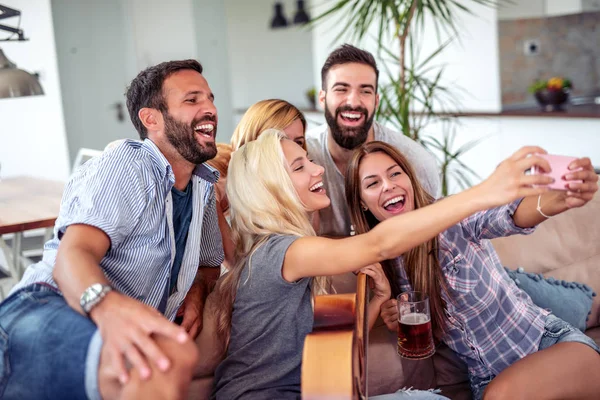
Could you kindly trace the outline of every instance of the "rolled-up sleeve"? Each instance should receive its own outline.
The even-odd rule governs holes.
[[[494,208],[477,213],[465,219],[461,223],[464,231],[474,240],[491,239],[508,236],[516,234],[529,234],[535,231],[535,227],[527,228],[522,228],[514,224],[513,215],[523,199],[520,199],[506,205]]]
[[[67,185],[61,204],[60,215],[57,222],[57,232],[59,240],[71,224],[83,224],[95,227],[101,230],[109,237],[112,247],[118,246],[132,231],[136,226],[147,202],[146,186],[139,172],[130,165],[126,165],[116,160],[105,160],[101,167],[97,162],[87,167],[83,172],[76,175]]]

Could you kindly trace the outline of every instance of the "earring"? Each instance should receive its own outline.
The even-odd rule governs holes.
[[[362,208],[364,211],[367,211],[368,209],[369,208],[363,205]]]

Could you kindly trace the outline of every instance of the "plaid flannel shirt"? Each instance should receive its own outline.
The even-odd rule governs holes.
[[[537,350],[544,330],[545,320],[549,312],[536,306],[525,292],[518,288],[506,273],[489,239],[517,234],[530,234],[534,228],[522,229],[514,224],[512,217],[521,200],[508,205],[477,213],[439,235],[439,262],[445,276],[451,298],[443,297],[446,302],[447,331],[442,340],[466,362],[471,375],[483,378],[496,375],[516,361]],[[402,258],[397,258],[396,265],[402,291],[412,290],[403,266]]]

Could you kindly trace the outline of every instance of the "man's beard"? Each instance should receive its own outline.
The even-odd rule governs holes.
[[[207,121],[216,122],[216,118],[208,115],[200,119],[194,120],[189,126],[174,119],[168,112],[163,113],[165,128],[165,134],[169,142],[184,159],[193,164],[201,164],[215,157],[217,153],[217,149],[214,142],[210,142],[205,145],[201,145],[196,139],[195,134],[194,127]],[[216,138],[216,124],[211,134]]]
[[[325,119],[331,131],[334,141],[340,146],[345,149],[352,150],[366,142],[369,131],[373,123],[374,117],[374,113],[369,119],[367,109],[363,107],[359,107],[353,108],[349,106],[344,106],[338,107],[335,111],[335,115],[332,115],[326,103],[325,104]],[[344,127],[339,125],[337,119],[340,114],[346,111],[360,112],[364,115],[365,121],[362,126],[352,127]]]

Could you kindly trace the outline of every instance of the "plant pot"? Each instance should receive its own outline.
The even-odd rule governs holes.
[[[316,108],[316,99],[314,95],[306,94],[307,99],[312,110],[315,110]]]
[[[567,103],[569,96],[569,91],[565,89],[555,90],[543,89],[535,92],[534,95],[536,99],[542,108],[543,111],[551,112],[556,111],[564,111],[563,105]]]

